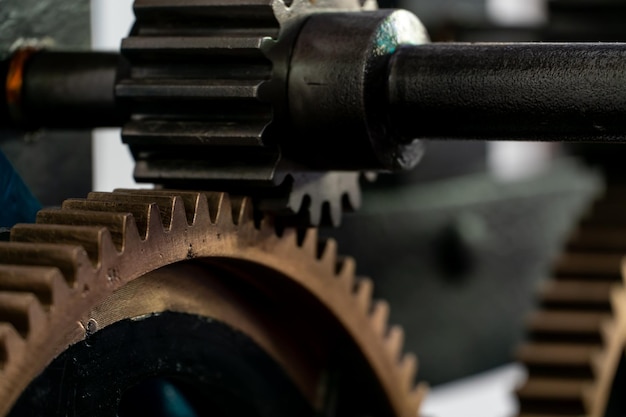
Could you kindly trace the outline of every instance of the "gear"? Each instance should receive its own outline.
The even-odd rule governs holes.
[[[67,354],[80,347],[88,353],[94,351],[110,329],[119,330],[118,323],[142,334],[153,320],[184,322],[189,317],[167,316],[176,313],[207,318],[204,322],[194,324],[196,330],[210,322],[224,323],[229,329],[250,339],[281,368],[314,410],[339,407],[341,415],[414,416],[424,392],[423,387],[414,387],[415,357],[401,354],[402,332],[398,327],[387,328],[388,305],[383,302],[371,303],[372,281],[355,279],[355,263],[349,258],[337,258],[335,241],[319,241],[315,229],[302,232],[286,228],[279,237],[267,219],[255,226],[249,200],[216,193],[145,191],[90,194],[87,199],[67,200],[61,209],[40,211],[37,225],[17,225],[12,231],[11,242],[0,242],[0,415],[7,415],[14,404],[52,402],[52,397],[33,394],[33,386],[50,371],[68,368]],[[112,388],[113,405],[118,404],[125,385]],[[73,407],[85,396],[69,389]],[[116,350],[132,356],[133,345],[120,347],[117,341]],[[177,340],[165,333],[168,348],[174,349]],[[85,415],[110,415],[91,408]],[[338,369],[343,379],[334,382],[332,377]],[[101,377],[96,377],[97,387],[107,386]],[[107,362],[106,355],[100,355],[95,363]],[[65,358],[59,368],[53,358]],[[135,372],[134,365],[120,372]],[[90,408],[102,403],[89,400]],[[160,324],[152,328],[159,335]],[[179,361],[174,369],[181,373]],[[63,371],[63,383],[69,381]],[[191,343],[196,336],[187,335]]]
[[[287,50],[296,30],[291,28],[310,12],[373,9],[376,3],[368,0],[364,7],[356,0],[325,0],[314,2],[299,0],[287,5],[283,0],[210,1],[188,0],[136,0],[135,5],[136,23],[130,36],[122,42],[122,53],[130,65],[116,85],[116,96],[130,109],[131,119],[124,127],[122,135],[136,159],[135,177],[139,181],[156,183],[170,187],[202,187],[256,196],[271,213],[290,217],[305,225],[318,225],[321,219],[333,225],[339,224],[343,200],[347,198],[349,207],[358,208],[360,200],[357,172],[332,172],[326,175],[311,174],[285,159],[272,137],[273,120],[283,117],[286,110],[268,103],[284,103],[285,90],[280,74],[287,72],[286,53],[276,52]]]
[[[624,354],[626,338],[626,291],[624,287],[622,271],[623,255],[626,251],[626,234],[623,229],[623,211],[625,207],[623,188],[609,188],[605,196],[597,202],[568,242],[567,249],[555,265],[553,279],[542,288],[540,299],[540,309],[530,318],[528,326],[529,340],[519,349],[518,358],[528,369],[528,379],[518,391],[521,415],[525,417],[536,417],[549,415],[602,417],[606,415],[612,389],[616,382],[618,366]]]

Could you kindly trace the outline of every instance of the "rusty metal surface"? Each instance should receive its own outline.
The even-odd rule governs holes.
[[[11,232],[11,241],[0,245],[0,415],[5,415],[28,384],[58,355],[68,346],[84,340],[89,334],[121,319],[158,311],[192,312],[221,319],[248,335],[280,363],[313,405],[319,405],[320,370],[328,369],[324,354],[345,348],[364,358],[388,409],[380,415],[414,416],[424,390],[414,386],[415,357],[401,353],[403,336],[400,328],[387,326],[388,306],[385,302],[372,303],[372,281],[356,279],[354,261],[337,256],[335,241],[319,241],[315,229],[300,234],[290,228],[277,237],[274,227],[267,220],[255,228],[250,201],[217,193],[132,192],[93,193],[86,199],[67,200],[61,209],[40,211],[37,224],[16,226]],[[283,312],[279,322],[263,320],[265,312],[255,310],[244,294],[237,294],[229,288],[230,280],[215,281],[210,275],[197,272],[208,265],[232,272],[232,280],[242,279],[259,291],[255,297],[276,297],[270,305]],[[338,345],[344,338],[351,342]],[[311,346],[317,354],[311,357]]]
[[[578,228],[569,240],[565,252],[556,262],[552,278],[541,289],[539,296],[539,308],[527,321],[528,341],[518,349],[517,358],[527,367],[529,378],[517,392],[521,416],[532,417],[556,414],[566,416],[605,416],[620,361],[624,355],[626,336],[626,293],[622,271],[626,239],[623,211],[626,207],[623,187],[609,187],[605,196],[598,200],[583,218]]]

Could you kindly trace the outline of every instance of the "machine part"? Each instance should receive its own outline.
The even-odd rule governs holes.
[[[85,347],[99,342],[128,325],[141,334],[151,335],[151,323],[163,325],[192,320],[196,329],[204,326],[200,321],[214,320],[240,340],[249,340],[268,357],[255,363],[276,363],[314,410],[345,415],[415,416],[424,388],[414,388],[415,357],[401,354],[402,329],[387,326],[388,305],[383,302],[371,304],[372,281],[354,279],[355,264],[350,258],[337,258],[335,241],[318,241],[316,230],[300,231],[285,229],[280,237],[267,219],[255,225],[250,200],[217,193],[174,192],[148,190],[131,192],[91,193],[87,199],[67,200],[61,209],[40,211],[37,224],[15,226],[11,233],[11,242],[0,244],[0,415],[7,415],[16,401],[32,401],[48,411],[51,399],[38,390],[37,375],[54,380],[56,357],[75,358],[85,354]],[[105,386],[97,395],[109,393],[108,404],[117,405],[124,393],[106,388],[106,377],[76,365],[73,369],[85,370],[74,375]],[[149,375],[185,379],[190,375],[164,358],[162,372]],[[81,395],[69,395],[69,405],[91,407],[85,415],[115,415],[93,408],[97,401],[81,402]],[[135,369],[131,378],[121,382],[125,389],[147,375]],[[120,352],[105,348],[101,352],[120,356]],[[67,392],[57,398],[67,400]],[[181,315],[166,319],[170,313]],[[227,377],[245,377],[236,373]]]
[[[362,175],[356,172],[294,173],[289,175],[277,189],[277,193],[273,197],[269,194],[261,195],[256,205],[264,213],[269,213],[278,218],[277,222],[283,225],[297,226],[302,224],[339,226],[343,212],[354,212],[361,206],[361,192],[359,183]],[[370,181],[372,177],[365,174],[365,179]]]
[[[297,160],[324,161],[326,169],[336,167],[360,169],[365,168],[382,168],[397,171],[413,168],[421,158],[422,150],[420,140],[398,136],[389,128],[385,93],[387,85],[387,67],[389,59],[400,46],[428,43],[430,39],[420,21],[411,13],[401,10],[383,10],[374,12],[318,14],[312,15],[303,25],[293,49],[288,79],[288,98],[291,120],[298,134],[297,141],[292,141],[293,152],[305,153]]]
[[[389,81],[390,125],[405,136],[434,139],[450,139],[580,141],[625,141],[626,124],[621,116],[626,108],[626,98],[621,87],[626,81],[626,73],[622,70],[626,57],[626,45],[617,43],[557,44],[543,43],[479,44],[445,43],[399,48],[391,60]],[[454,120],[454,123],[441,123],[445,120]]]
[[[303,133],[312,129],[290,130],[290,119],[294,109],[287,97],[287,74],[295,71],[289,68],[294,39],[303,39],[302,24],[320,14],[331,20],[338,10],[352,12],[352,26],[339,25],[344,37],[352,28],[361,27],[361,44],[345,63],[346,71],[354,54],[361,55],[362,68],[350,69],[350,83],[344,88],[350,95],[349,102],[355,104],[363,101],[365,81],[384,81],[386,60],[398,43],[428,40],[418,20],[408,13],[363,10],[375,8],[375,2],[351,0],[296,1],[288,5],[281,0],[238,3],[223,2],[139,0],[135,2],[136,23],[131,34],[122,44],[122,54],[129,64],[129,71],[120,75],[115,94],[130,115],[121,133],[136,159],[135,178],[139,181],[156,183],[175,188],[202,187],[255,196],[261,209],[287,219],[288,224],[318,225],[323,220],[325,224],[339,225],[342,208],[357,209],[360,201],[358,170],[365,168],[398,168],[406,154],[411,153],[410,164],[414,165],[421,155],[420,144],[414,143],[410,152],[399,152],[393,145],[371,151],[381,139],[371,140],[367,128],[353,129],[367,115],[361,106],[352,106],[353,120],[342,124],[342,131],[332,128],[333,135],[308,135],[314,139],[306,141]],[[300,114],[316,114],[317,102],[308,102],[308,108],[298,109]],[[399,22],[412,22],[411,32],[398,35],[403,29]],[[333,90],[345,83],[335,83],[324,88],[317,84],[316,90]],[[289,95],[290,101],[306,92],[301,89]],[[384,28],[386,37],[383,49],[379,45]],[[326,60],[326,69],[337,62]],[[348,45],[348,50],[355,51],[355,45]],[[376,155],[383,153],[383,162]]]
[[[22,67],[14,68],[9,75],[9,81],[13,77],[20,80],[19,84],[8,90],[9,102],[18,121],[25,123],[27,128],[31,114],[38,114],[37,125],[42,125],[50,128],[63,127],[63,120],[71,114],[74,121],[72,128],[76,129],[92,127],[96,122],[105,126],[116,126],[122,122],[116,106],[114,91],[110,86],[116,81],[117,67],[123,64],[118,54],[99,52],[51,52],[26,49],[29,54],[22,58]],[[20,57],[24,50],[18,50],[15,55]]]
[[[625,225],[622,214],[626,205],[623,187],[608,188],[605,197],[597,201],[568,242],[566,251],[556,263],[552,280],[547,282],[540,292],[540,309],[528,321],[529,341],[519,349],[518,358],[528,369],[528,380],[517,392],[522,417],[535,417],[548,415],[601,417],[623,415],[623,378],[618,371],[618,365],[623,361],[626,342],[626,290],[623,283],[623,262],[626,245]]]
[[[277,208],[276,213],[300,213],[299,219],[316,219],[323,206],[340,207],[342,196],[356,194],[351,188],[328,193],[320,182],[315,188],[308,180],[322,172],[332,172],[333,190],[352,182],[354,172],[366,170],[396,170],[412,168],[422,158],[421,139],[479,139],[624,141],[626,101],[622,92],[626,46],[622,44],[453,44],[425,45],[429,40],[418,18],[405,11],[376,10],[374,1],[343,0],[295,1],[287,5],[283,0],[210,1],[206,0],[137,0],[135,4],[136,24],[121,49],[124,64],[118,65],[112,55],[77,67],[77,71],[66,74],[42,68],[63,68],[49,52],[44,56],[55,66],[25,63],[21,101],[22,117],[36,125],[112,124],[118,119],[123,126],[123,137],[136,159],[135,179],[171,188],[207,188],[273,200],[261,205],[272,206],[278,201],[289,202]],[[56,99],[68,109],[80,107],[80,95],[92,90],[96,93],[83,99],[82,122],[77,124],[74,112],[54,109]],[[313,210],[291,204],[305,193]],[[59,55],[58,59],[72,62],[72,57]]]

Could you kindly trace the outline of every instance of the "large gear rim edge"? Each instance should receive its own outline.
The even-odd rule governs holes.
[[[172,263],[188,259],[225,256],[249,261],[281,272],[322,302],[342,324],[368,361],[398,416],[415,416],[425,391],[423,386],[414,387],[416,360],[412,354],[402,355],[402,330],[395,326],[387,329],[388,304],[382,301],[372,304],[372,282],[366,279],[356,281],[354,260],[337,258],[335,241],[318,242],[316,229],[309,229],[302,238],[296,230],[288,229],[279,237],[270,223],[265,221],[255,228],[251,204],[247,198],[231,199],[224,193],[177,193],[145,191],[133,193],[91,193],[88,199],[66,201],[61,210],[43,210],[38,217],[38,225],[17,225],[12,232],[12,242],[0,242],[0,415],[5,415],[22,391],[49,362],[71,344],[84,339],[86,330],[79,320],[82,312],[87,311],[115,290],[151,271]],[[218,245],[206,245],[209,239],[220,241]],[[48,306],[41,302],[48,298]]]

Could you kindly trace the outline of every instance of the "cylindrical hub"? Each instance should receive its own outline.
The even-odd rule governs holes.
[[[626,44],[534,44],[434,44],[400,48],[391,60],[389,82],[390,126],[403,136],[409,138],[444,139],[622,141],[626,140]]]
[[[291,120],[295,128],[295,133],[285,145],[289,151],[298,153],[299,159],[310,160],[311,164],[323,169],[399,169],[412,167],[421,157],[421,148],[417,140],[400,141],[389,131],[386,116],[386,99],[387,67],[389,59],[400,45],[423,43],[429,41],[424,28],[415,16],[405,11],[380,10],[372,12],[352,13],[323,13],[311,16],[304,25],[297,39],[292,56],[288,82],[288,97]]]

